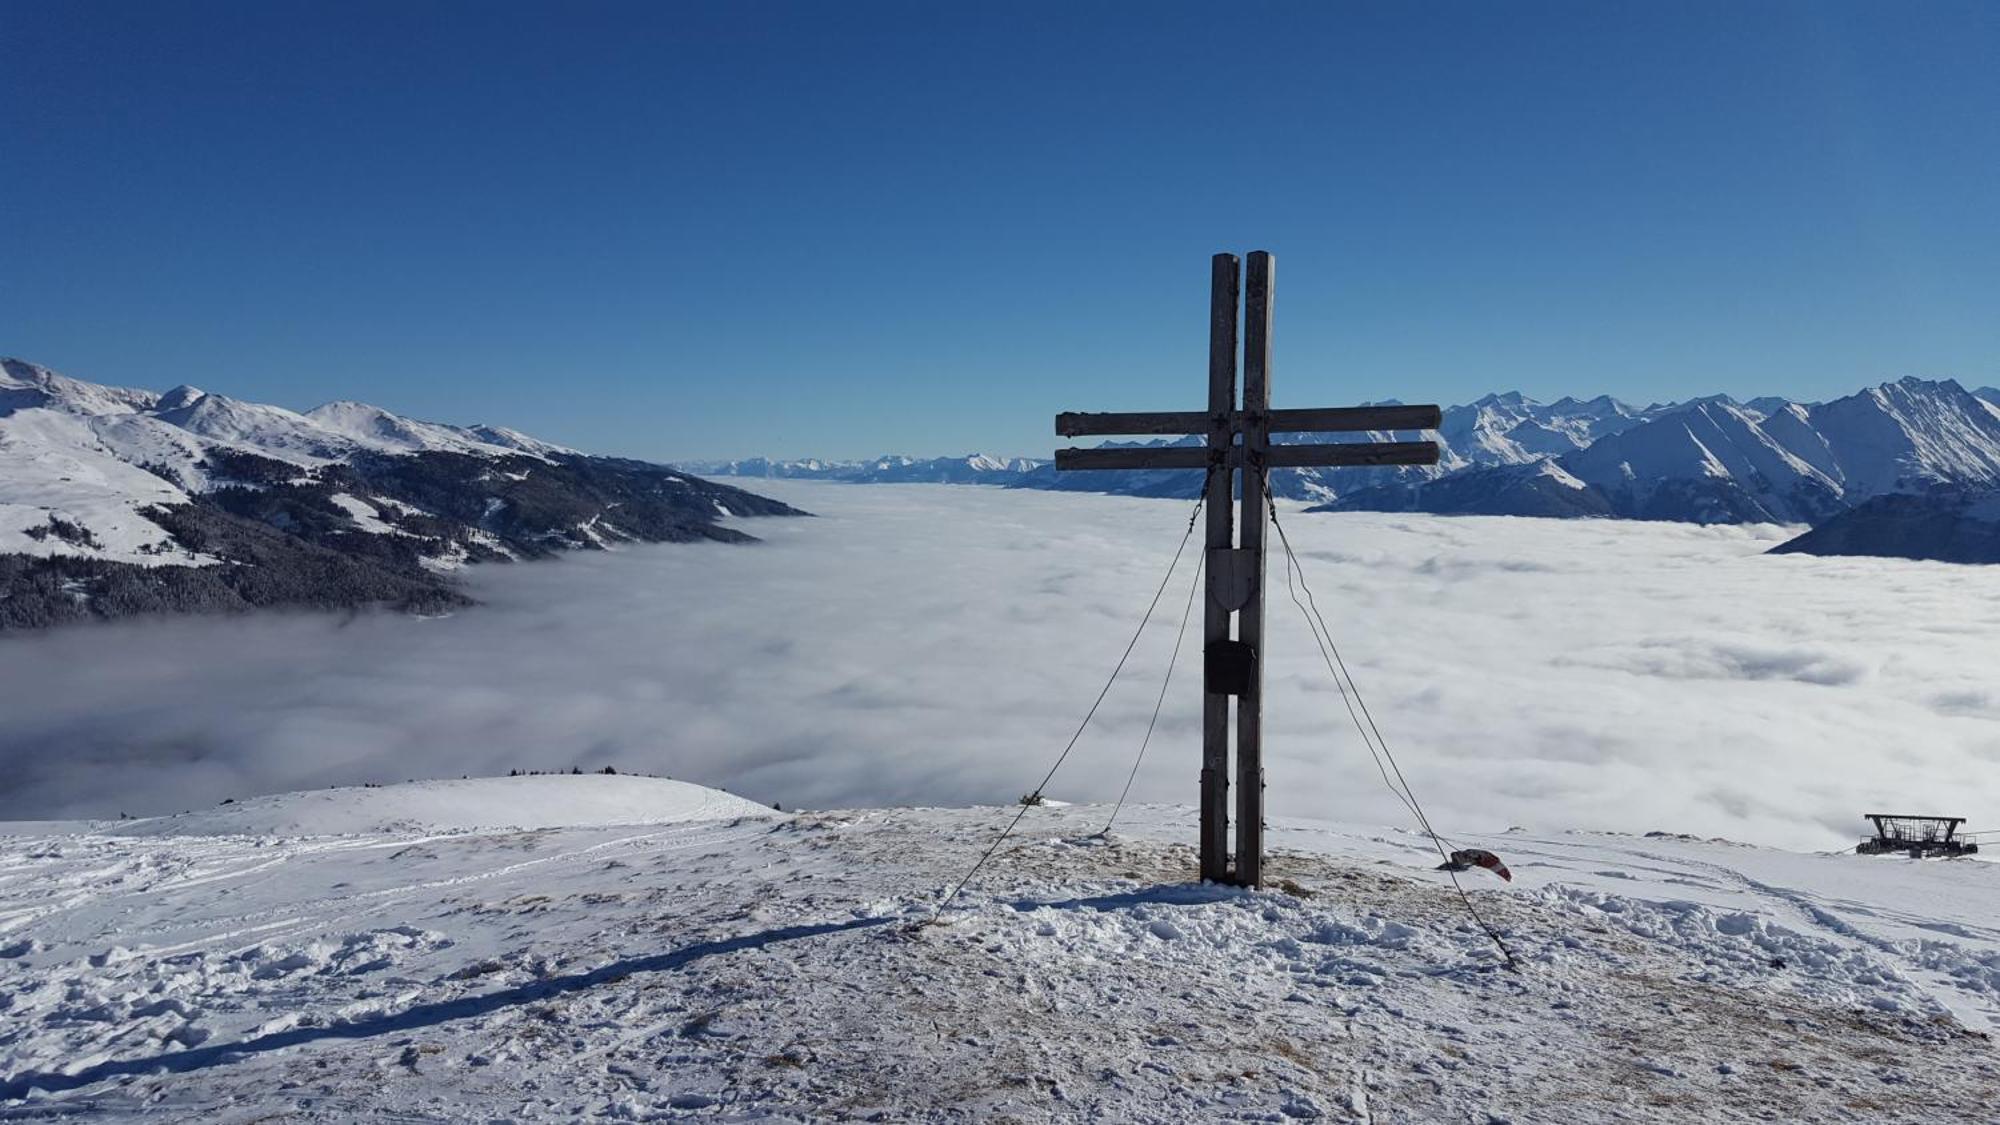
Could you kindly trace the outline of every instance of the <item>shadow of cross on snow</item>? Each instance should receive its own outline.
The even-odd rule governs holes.
[[[0,1081],[0,1099],[20,1099],[36,1088],[48,1093],[67,1091],[117,1077],[163,1071],[183,1073],[320,1040],[354,1040],[407,1031],[491,1013],[507,1007],[587,989],[633,975],[677,970],[704,958],[784,942],[878,926],[895,921],[892,917],[871,917],[839,922],[784,927],[692,945],[672,952],[616,961],[588,971],[537,980],[510,989],[427,1004],[331,1026],[293,1029],[231,1044],[208,1046],[138,1058],[104,1061],[71,1074],[33,1071]]]

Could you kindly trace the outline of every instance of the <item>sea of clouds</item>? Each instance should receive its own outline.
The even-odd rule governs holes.
[[[285,789],[576,766],[669,774],[792,808],[1010,802],[1033,787],[1097,694],[1157,586],[1190,515],[1181,502],[950,486],[858,486],[772,481],[758,489],[818,513],[817,519],[742,521],[763,544],[640,547],[540,564],[475,568],[467,582],[485,606],[446,618],[283,616],[130,623],[0,639],[0,819],[156,814]],[[1663,829],[1805,848],[1851,844],[1867,811],[1939,811],[2000,827],[2000,568],[1762,554],[1786,528],[1286,512],[1308,579],[1390,744],[1441,829]],[[1369,761],[1274,562],[1267,645],[1266,761],[1271,813],[1396,825],[1407,819]],[[1158,695],[1200,533],[1153,624],[1049,794],[1072,802],[1116,798]],[[1199,764],[1199,608],[1133,800],[1192,803]]]

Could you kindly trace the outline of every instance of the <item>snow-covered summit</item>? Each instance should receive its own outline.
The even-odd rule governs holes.
[[[187,410],[207,396],[207,392],[189,384],[181,384],[164,393],[153,405],[154,412]]]
[[[1461,842],[1501,853],[1516,881],[1472,873],[1466,891],[1518,960],[1510,972],[1414,831],[1277,819],[1270,825],[1272,888],[1249,890],[1193,882],[1193,809],[1130,806],[1108,838],[1101,805],[1037,808],[935,926],[919,926],[1018,809],[911,809],[709,817],[534,830],[435,831],[449,788],[389,787],[415,822],[336,835],[124,836],[57,826],[1,835],[0,1115],[310,1120],[859,1120],[1560,1122],[1825,1121],[1988,1119],[2000,1069],[1988,1035],[2000,1024],[2000,867],[1978,862],[1799,854],[1679,837],[1518,830]],[[556,778],[516,779],[524,808]]]

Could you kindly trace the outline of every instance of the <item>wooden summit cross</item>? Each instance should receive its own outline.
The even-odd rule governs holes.
[[[1200,808],[1201,877],[1205,880],[1255,886],[1262,882],[1263,784],[1261,757],[1261,698],[1266,526],[1266,470],[1283,467],[1425,465],[1437,463],[1439,449],[1430,441],[1271,445],[1271,434],[1436,429],[1442,417],[1436,405],[1272,410],[1269,405],[1274,258],[1267,251],[1250,252],[1243,339],[1243,399],[1237,406],[1236,374],[1241,267],[1235,254],[1216,254],[1213,259],[1209,363],[1209,404],[1206,411],[1134,413],[1062,413],[1055,420],[1059,436],[1207,434],[1206,447],[1068,448],[1056,452],[1057,470],[1207,469],[1207,589],[1204,636],[1204,713]],[[1228,848],[1229,697],[1238,698],[1236,721],[1238,801],[1235,863]],[[1239,470],[1242,526],[1239,546],[1229,505]]]

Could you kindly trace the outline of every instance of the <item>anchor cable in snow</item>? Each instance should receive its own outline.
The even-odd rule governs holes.
[[[1124,668],[1165,592],[1192,536],[1207,497],[1209,481],[1215,470],[1211,465],[1189,518],[1187,527],[1170,564],[1139,625],[1104,685],[1079,725],[1042,779],[1032,791],[1021,799],[1021,806],[1007,826],[954,888],[939,903],[925,924],[935,923],[1015,829],[1030,808],[1040,803],[1044,791],[1076,745]]]
[[[1267,480],[1264,495],[1272,526],[1277,532],[1287,558],[1287,586],[1292,600],[1304,616],[1360,736],[1389,789],[1408,808],[1445,863],[1445,868],[1469,915],[1499,950],[1508,968],[1519,969],[1516,960],[1499,933],[1483,919],[1461,883],[1445,845],[1450,842],[1434,829],[1379,729],[1340,653],[1305,579],[1305,574],[1280,520]],[[1304,590],[1305,601],[1299,599],[1299,590]],[[1397,780],[1390,782],[1390,770]]]

